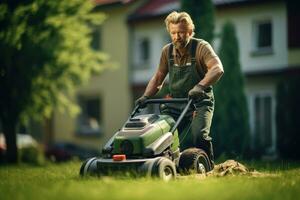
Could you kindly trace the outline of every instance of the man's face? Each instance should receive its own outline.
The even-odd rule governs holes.
[[[174,24],[170,23],[172,24],[169,24],[169,30],[171,37],[173,45],[174,43],[175,48],[180,49],[184,48],[187,44],[192,34],[192,30],[189,30],[187,25],[183,23]]]

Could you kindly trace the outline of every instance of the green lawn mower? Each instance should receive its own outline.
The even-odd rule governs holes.
[[[178,127],[187,113],[193,109],[192,100],[185,98],[178,99],[150,99],[146,100],[145,105],[154,104],[160,104],[160,106],[168,104],[178,104],[185,105],[176,121],[171,116],[162,114],[141,114],[141,105],[137,105],[123,127],[118,131],[114,135],[106,144],[103,148],[101,156],[88,159],[83,163],[80,169],[80,176],[92,175],[101,176],[129,173],[138,175],[162,178],[164,180],[169,180],[175,178],[178,172],[182,174],[191,173],[205,173],[213,169],[208,156],[202,149],[196,148],[189,148],[180,153],[180,147]]]

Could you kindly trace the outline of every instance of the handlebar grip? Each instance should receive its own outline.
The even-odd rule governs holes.
[[[173,99],[147,99],[145,102],[145,104],[155,104],[170,103],[177,103],[179,104],[188,103],[189,99],[187,98],[175,98]]]

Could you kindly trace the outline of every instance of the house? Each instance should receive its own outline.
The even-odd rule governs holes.
[[[287,74],[300,72],[300,49],[299,30],[296,26],[299,20],[299,16],[296,12],[296,8],[286,1],[274,0],[213,0],[216,7],[216,35],[220,33],[222,25],[229,20],[235,25],[240,49],[240,61],[246,82],[245,87],[245,91],[248,102],[250,118],[251,139],[250,144],[252,149],[263,147],[264,154],[268,156],[276,156],[277,152],[276,141],[277,134],[276,129],[275,113],[276,103],[276,87],[281,77]],[[161,49],[170,40],[165,28],[164,21],[165,17],[173,10],[179,10],[180,5],[178,0],[152,0],[145,3],[129,16],[128,20],[133,40],[133,45],[129,47],[135,56],[130,58],[132,68],[131,85],[135,99],[142,94],[147,83],[156,70],[159,60]],[[214,48],[218,51],[219,41],[218,37],[214,42]]]
[[[99,149],[123,124],[126,121],[131,110],[132,100],[129,77],[129,54],[128,47],[130,46],[129,42],[130,30],[128,29],[126,20],[128,13],[132,12],[140,2],[131,1],[103,0],[95,0],[95,12],[101,12],[105,14],[107,18],[100,27],[96,27],[93,36],[93,47],[97,50],[102,51],[109,55],[112,68],[105,71],[99,75],[94,75],[91,79],[88,84],[78,88],[75,99],[79,105],[81,109],[80,115],[76,117],[72,117],[66,114],[55,112],[52,120],[45,129],[52,132],[45,135],[51,135],[50,142],[65,141]]]
[[[74,142],[96,147],[100,146],[123,124],[131,110],[133,101],[143,93],[146,85],[155,71],[159,61],[161,49],[170,39],[164,24],[165,17],[173,10],[179,10],[180,4],[178,0],[94,0],[97,5],[96,11],[107,13],[108,18],[97,31],[95,38],[100,43],[95,46],[110,55],[112,60],[116,62],[118,67],[99,76],[93,77],[89,84],[78,90],[78,100],[83,112],[76,120],[65,115],[55,114],[53,124],[54,140],[70,140]],[[234,23],[240,47],[240,61],[246,82],[245,89],[249,107],[251,135],[251,148],[256,149],[258,143],[265,148],[264,153],[269,156],[276,156],[277,152],[276,141],[277,134],[275,116],[276,98],[276,87],[281,76],[300,72],[300,49],[299,30],[296,26],[300,19],[295,6],[289,5],[289,1],[279,0],[213,0],[216,7],[216,34],[220,33],[222,25],[228,20]],[[213,44],[217,52],[219,45],[218,37]],[[91,117],[88,121],[88,126],[81,125],[87,119],[86,115]]]

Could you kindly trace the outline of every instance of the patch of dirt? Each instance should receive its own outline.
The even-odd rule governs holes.
[[[259,172],[254,169],[250,169],[248,168],[244,165],[234,160],[228,160],[224,162],[216,165],[215,164],[214,170],[211,171],[205,174],[202,174],[192,173],[188,175],[183,175],[177,176],[177,178],[182,179],[186,179],[195,178],[200,180],[204,180],[208,177],[216,177],[235,176],[239,176],[258,177],[273,177],[278,175],[264,172]]]
[[[270,175],[270,174],[263,173],[256,171],[257,170],[247,168],[246,166],[234,160],[228,160],[215,166],[214,170],[211,171],[207,173],[207,176],[213,176],[220,177],[232,175],[246,175],[256,177],[264,177]]]

